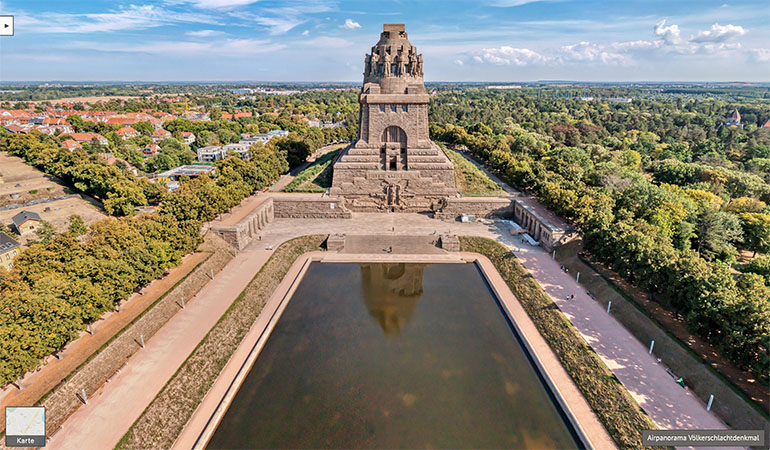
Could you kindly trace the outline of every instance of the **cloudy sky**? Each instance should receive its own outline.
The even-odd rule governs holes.
[[[0,14],[15,15],[15,37],[0,37],[0,81],[360,81],[365,52],[377,41],[383,23],[405,23],[411,42],[424,54],[426,81],[525,81],[548,80],[608,81],[770,81],[770,3],[766,0],[737,1],[683,0],[377,0],[285,0],[129,0],[0,0]]]

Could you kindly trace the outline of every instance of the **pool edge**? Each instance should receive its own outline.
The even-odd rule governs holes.
[[[523,343],[528,356],[534,361],[538,374],[544,381],[549,392],[553,396],[575,432],[585,446],[590,449],[617,448],[603,426],[528,315],[489,259],[482,254],[465,252],[448,255],[386,255],[376,254],[370,255],[329,253],[317,251],[299,255],[266,304],[263,310],[214,382],[174,443],[173,449],[205,449],[233,399],[267,341],[272,331],[312,262],[369,263],[475,263],[518,337]]]

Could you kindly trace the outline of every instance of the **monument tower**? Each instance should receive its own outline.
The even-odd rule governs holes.
[[[341,153],[334,165],[330,194],[344,198],[346,207],[352,211],[427,211],[440,209],[449,197],[457,196],[454,180],[453,165],[443,150],[429,139],[427,106],[430,99],[423,84],[423,57],[409,41],[403,24],[385,24],[380,39],[365,57],[363,86],[360,93],[359,136],[355,143]]]

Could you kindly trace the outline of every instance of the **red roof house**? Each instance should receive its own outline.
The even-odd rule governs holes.
[[[75,149],[83,147],[82,146],[82,145],[76,141],[71,139],[67,139],[61,143],[61,147],[65,148],[71,151]]]
[[[164,129],[161,128],[154,131],[151,137],[152,137],[153,141],[158,142],[165,139],[172,137],[172,134],[168,131]]]
[[[134,137],[136,137],[140,135],[140,133],[132,127],[128,126],[120,128],[117,132],[116,132],[118,136],[122,138],[124,140]]]

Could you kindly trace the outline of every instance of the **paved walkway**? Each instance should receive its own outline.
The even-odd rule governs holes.
[[[539,247],[534,248],[520,244],[520,251],[516,252],[517,257],[548,294],[552,297],[561,310],[657,425],[665,429],[726,429],[725,424],[713,413],[706,411],[705,405],[687,389],[683,388],[665,371],[665,367],[657,362],[654,356],[648,353],[649,343],[641,343],[598,303],[587,294],[584,288],[576,282],[574,276],[561,270],[560,265]],[[574,295],[574,299],[566,300],[567,295]]]
[[[209,283],[192,299],[187,302],[185,310],[179,312],[150,339],[146,343],[146,347],[133,355],[124,368],[98,391],[65,422],[61,429],[46,446],[53,449],[112,449],[203,338],[267,260],[272,252],[254,248],[241,252]]]

